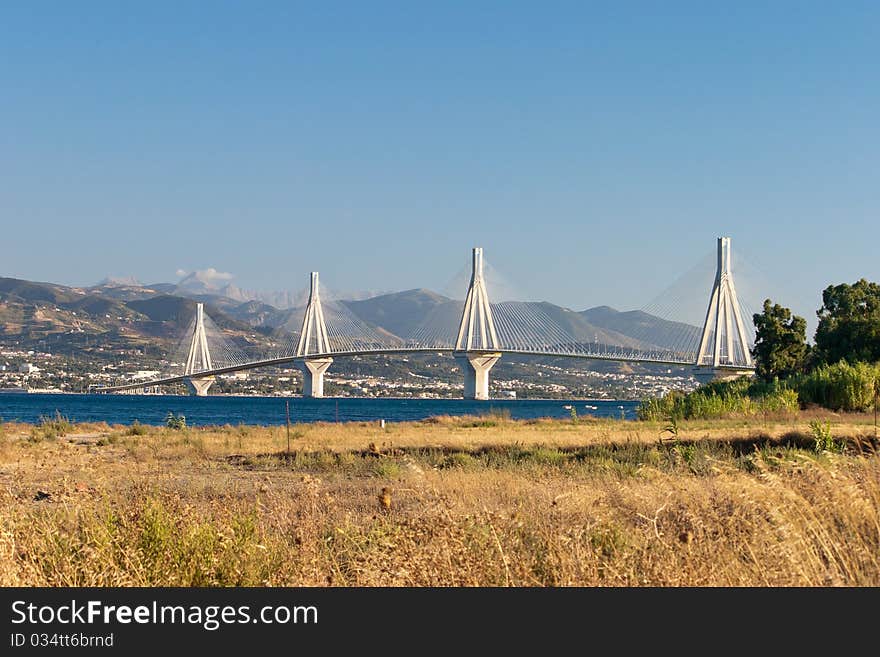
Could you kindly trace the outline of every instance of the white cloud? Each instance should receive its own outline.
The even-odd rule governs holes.
[[[212,267],[200,270],[188,271],[180,269],[176,272],[181,278],[178,285],[187,290],[194,292],[214,291],[224,288],[235,277],[231,273],[219,271]]]
[[[190,271],[182,269],[175,270],[176,275],[180,278],[185,278],[197,280],[207,284],[221,282],[229,281],[234,278],[234,274],[220,271],[212,267],[206,269]]]
[[[228,281],[234,278],[234,274],[219,271],[212,267],[203,270],[199,270],[195,272],[196,277],[206,283],[221,281]]]

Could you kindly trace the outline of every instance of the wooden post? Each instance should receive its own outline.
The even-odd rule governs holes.
[[[286,420],[287,442],[287,453],[290,454],[290,417],[289,400],[286,400]]]
[[[880,401],[880,377],[874,379],[874,436],[876,441],[878,434],[878,401]]]

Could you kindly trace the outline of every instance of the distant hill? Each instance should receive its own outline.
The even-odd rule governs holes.
[[[23,339],[37,339],[53,333],[73,332],[115,335],[148,340],[150,336],[163,339],[178,335],[194,315],[196,301],[205,303],[207,312],[217,326],[233,334],[254,336],[256,331],[277,340],[298,331],[302,320],[303,304],[286,310],[258,300],[241,301],[198,286],[198,291],[185,293],[176,286],[161,284],[141,286],[130,280],[110,280],[89,288],[75,288],[61,285],[0,277],[0,336],[18,336]],[[578,342],[635,349],[660,349],[680,346],[683,337],[695,341],[699,336],[699,327],[665,320],[640,311],[619,311],[608,306],[601,306],[578,312],[546,302],[528,304],[532,312],[544,314]],[[461,302],[426,289],[414,289],[361,299],[335,302],[376,331],[401,339],[441,337],[447,341],[454,338],[461,315]],[[502,304],[497,313],[516,312],[516,307]]]
[[[128,285],[107,284],[90,288],[76,288],[54,284],[0,277],[0,341],[11,339],[24,346],[51,343],[56,350],[75,350],[82,341],[77,335],[100,336],[99,342],[112,349],[149,343],[159,347],[167,340],[176,340],[194,315],[196,300],[156,293],[150,288],[139,288]],[[226,314],[213,305],[206,305],[206,311],[218,327],[240,336],[253,333],[250,325]]]
[[[147,299],[127,302],[127,305],[146,316],[153,321],[170,322],[183,326],[188,323],[195,314],[196,302],[190,299],[168,295],[161,295]]]
[[[545,302],[535,304],[546,315],[575,338],[578,342],[626,348],[643,348],[651,346],[622,332],[588,321],[583,314]]]
[[[174,323],[182,328],[188,326],[195,314],[197,304],[196,300],[170,295],[162,295],[147,299],[127,302],[127,306],[148,317],[153,321]],[[250,327],[246,324],[233,319],[228,316],[218,308],[209,303],[205,303],[205,312],[218,327],[236,331],[247,331]]]
[[[142,291],[147,291],[153,294],[166,294],[203,300],[207,298],[224,299],[230,303],[239,304],[256,301],[279,310],[285,310],[302,306],[307,302],[308,296],[307,277],[302,278],[303,287],[271,291],[259,291],[240,288],[231,282],[232,275],[210,269],[201,271],[196,271],[185,274],[178,283],[156,283],[142,287]],[[139,284],[132,278],[106,278],[91,289],[110,296],[133,298],[143,298],[143,293],[138,291]],[[361,290],[334,294],[336,298],[359,300],[375,297],[379,293],[375,291]],[[326,287],[322,290],[325,297],[329,296]],[[213,303],[225,309],[225,304]]]
[[[49,283],[35,282],[10,278],[0,278],[0,295],[8,299],[16,299],[24,301],[36,301],[55,304],[72,302],[77,299],[77,295],[68,287]]]
[[[699,339],[701,330],[699,327],[683,323],[668,321],[641,311],[619,311],[607,306],[600,306],[582,311],[580,314],[590,323],[632,338],[664,348],[673,348],[687,342],[695,342]]]
[[[439,307],[448,311],[443,314],[454,316],[453,327],[460,317],[461,309],[459,304],[444,296],[425,289],[414,289],[406,291],[382,295],[363,300],[341,302],[359,318],[369,324],[401,338],[412,336],[430,314],[436,315]],[[437,322],[443,326],[449,322]]]
[[[116,299],[89,294],[81,289],[49,283],[35,282],[9,278],[0,278],[0,343],[10,339],[22,346],[59,345],[61,349],[75,349],[82,336],[96,335],[113,336],[108,342],[125,333],[123,341],[134,342],[145,333],[135,325],[146,318]]]
[[[50,305],[62,310],[84,313],[88,315],[99,316],[111,315],[116,318],[131,318],[134,312],[123,303],[113,298],[89,294],[81,289],[68,287],[50,283],[34,282],[8,278],[0,278],[0,301],[9,304],[40,305]]]
[[[255,327],[266,327],[273,328],[276,324],[281,313],[277,308],[259,301],[251,300],[223,309],[229,316],[245,324]]]
[[[357,317],[369,324],[383,329],[401,338],[413,337],[422,327],[435,334],[454,335],[457,330],[462,311],[462,303],[425,289],[414,289],[396,293],[387,294],[364,300],[343,302]],[[628,327],[625,320],[612,325],[609,321],[590,321],[587,311],[580,313],[546,302],[529,303],[531,310],[544,314],[578,342],[626,348],[656,348],[658,343],[637,338],[638,326]],[[503,313],[507,303],[495,312]],[[657,333],[648,338],[659,338],[663,337]],[[660,318],[653,318],[662,323]],[[647,318],[652,317],[641,313]]]
[[[84,289],[85,293],[92,295],[107,297],[123,301],[127,301],[148,298],[165,292],[150,286],[145,286],[130,282],[126,282],[111,280],[106,280],[94,286]]]

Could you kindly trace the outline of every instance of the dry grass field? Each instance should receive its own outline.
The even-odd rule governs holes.
[[[281,585],[288,586],[880,586],[880,460],[871,417],[815,414],[682,423],[677,426],[616,420],[513,421],[501,416],[432,419],[414,423],[293,425],[289,453],[285,427],[225,427],[180,429],[94,424],[0,425],[0,584],[27,586]]]

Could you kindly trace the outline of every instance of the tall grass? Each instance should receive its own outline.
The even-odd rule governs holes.
[[[690,393],[686,394],[674,391],[661,398],[654,398],[643,401],[638,410],[639,418],[645,420],[663,421],[671,418],[690,419],[708,419],[736,415],[751,417],[767,412],[795,412],[799,409],[798,393],[781,383],[768,383],[746,378],[741,378],[732,381],[714,382],[701,387]]]
[[[27,586],[302,586],[306,585],[393,586],[777,586],[880,585],[880,457],[850,439],[842,451],[815,451],[810,433],[782,438],[703,439],[664,446],[655,442],[592,440],[566,449],[545,443],[503,443],[505,435],[526,425],[512,421],[501,427],[438,429],[451,435],[463,433],[479,443],[467,450],[426,446],[375,453],[363,449],[375,427],[311,426],[308,436],[321,445],[329,434],[347,440],[348,447],[289,454],[276,450],[245,461],[225,430],[204,433],[205,453],[187,458],[162,458],[132,467],[137,458],[121,444],[76,451],[62,442],[17,445],[17,476],[0,495],[0,584]],[[161,445],[187,437],[169,429],[153,429],[145,436],[125,436],[125,440]],[[573,428],[567,420],[544,425],[546,438]],[[392,490],[390,508],[380,511],[375,496],[384,486]],[[45,485],[52,497],[35,503],[31,491]],[[404,432],[434,430],[430,425],[400,423]],[[87,465],[89,485],[73,484]]]
[[[19,527],[20,565],[30,581],[52,582],[54,586],[134,586],[138,585],[167,586],[216,586],[261,585],[268,581],[282,556],[278,551],[270,555],[263,544],[254,511],[233,510],[215,513],[209,508],[198,512],[171,498],[160,499],[141,499],[122,505],[104,503],[79,509],[59,508],[40,509],[29,516],[29,526]]]
[[[60,412],[56,410],[55,416],[51,417],[40,416],[38,423],[32,427],[30,435],[31,442],[40,442],[44,440],[53,440],[69,433],[73,430],[73,425],[66,416],[62,416]]]

